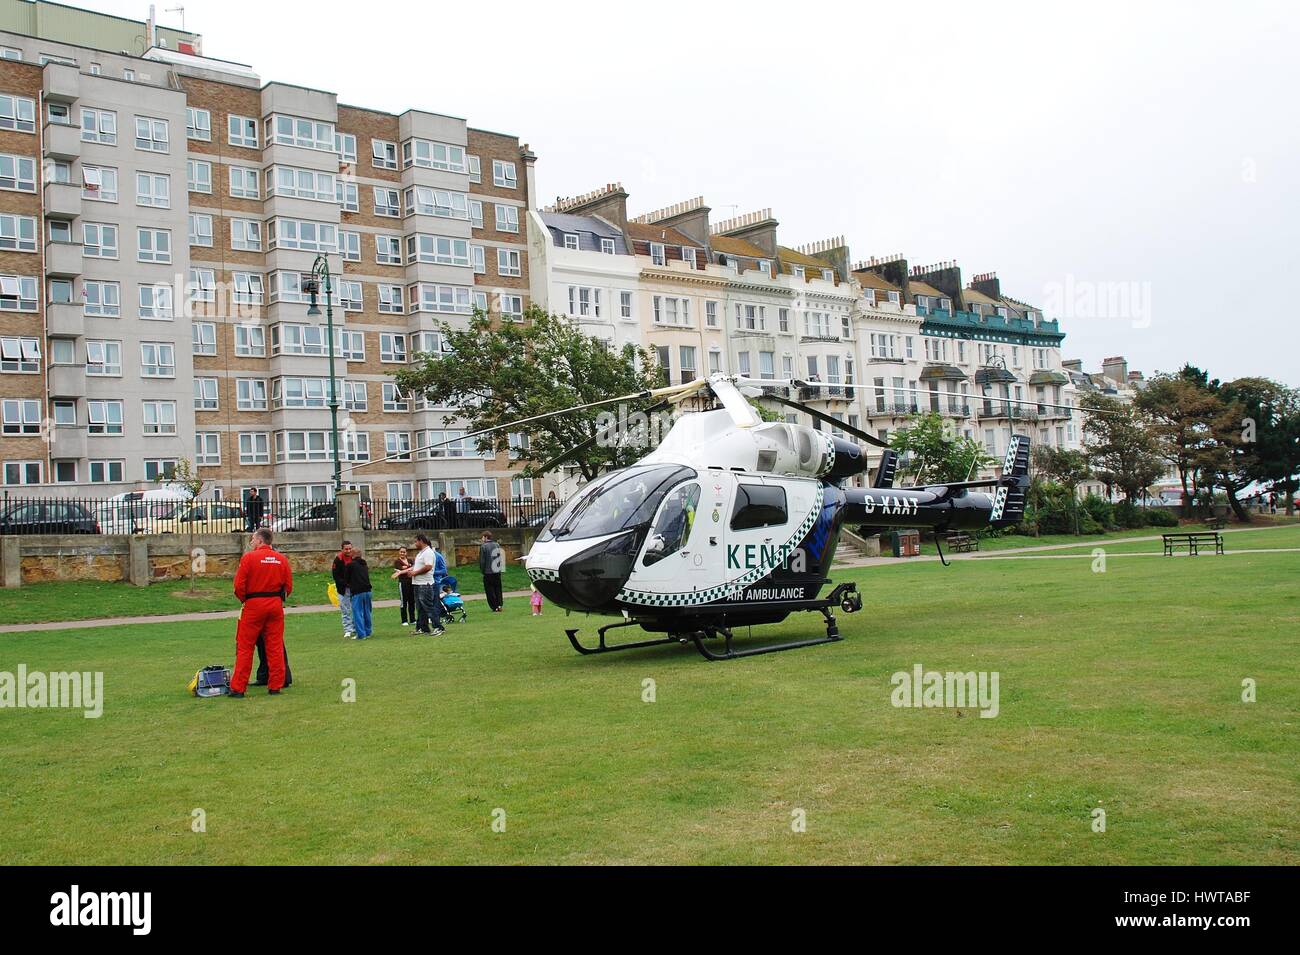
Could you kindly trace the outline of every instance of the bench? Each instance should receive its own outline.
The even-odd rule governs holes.
[[[1224,554],[1222,535],[1216,531],[1208,532],[1194,532],[1167,534],[1162,534],[1165,556],[1173,556],[1175,548],[1187,547],[1189,556],[1198,556],[1200,544],[1213,544],[1217,555]]]
[[[954,551],[963,552],[978,551],[979,547],[979,540],[963,532],[957,532],[947,534],[947,542],[950,548]]]
[[[1223,530],[1226,524],[1226,517],[1222,516],[1214,516],[1206,520],[1206,526],[1215,531]]]

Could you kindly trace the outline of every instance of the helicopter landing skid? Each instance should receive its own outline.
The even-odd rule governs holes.
[[[572,646],[581,654],[589,655],[677,643],[693,642],[697,650],[705,659],[713,661],[727,660],[819,645],[842,640],[833,610],[837,606],[846,613],[853,613],[862,609],[862,600],[854,582],[845,582],[835,587],[825,598],[771,603],[765,605],[793,611],[818,611],[825,619],[826,633],[824,637],[739,649],[733,647],[733,633],[723,616],[721,623],[699,624],[700,629],[679,631],[660,638],[611,646],[606,643],[606,632],[616,628],[638,625],[637,620],[626,620],[604,626],[598,629],[598,647],[586,647],[577,640],[578,629],[569,629],[565,631]],[[719,653],[705,644],[705,640],[719,638],[724,640],[724,650]]]
[[[587,647],[581,644],[577,638],[578,629],[566,629],[566,634],[571,644],[580,654],[591,655],[682,642],[678,636],[672,636],[612,646],[607,645],[605,635],[607,631],[622,627],[638,625],[635,620],[628,620],[604,626],[598,629],[598,647]]]

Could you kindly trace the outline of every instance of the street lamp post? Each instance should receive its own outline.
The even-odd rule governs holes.
[[[326,319],[328,339],[329,373],[330,388],[328,405],[331,416],[333,477],[334,493],[336,502],[341,488],[341,474],[338,419],[338,403],[335,369],[335,340],[332,301],[332,282],[326,255],[320,253],[314,261],[309,279],[304,284],[303,290],[309,294],[308,317],[319,317],[320,310],[317,304],[318,293],[323,291],[325,299]]]

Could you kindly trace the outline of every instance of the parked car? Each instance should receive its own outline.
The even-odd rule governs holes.
[[[291,532],[317,530],[333,530],[337,528],[337,508],[335,502],[319,502],[306,501],[299,503],[291,504],[281,510],[283,512],[270,521],[270,527],[273,532]]]
[[[246,526],[243,510],[237,504],[221,501],[202,501],[191,504],[182,504],[166,517],[157,521],[151,529],[154,533],[188,533],[192,530],[196,533],[233,533],[242,532]]]
[[[29,501],[11,505],[0,514],[0,534],[99,534],[101,529],[95,517],[88,508],[78,502],[60,501]]]
[[[441,501],[427,501],[413,504],[410,508],[397,512],[392,512],[378,524],[381,529],[447,529],[453,525],[448,523],[446,509]],[[489,499],[456,499],[454,514],[455,526],[474,528],[507,527],[507,520],[497,501]]]
[[[155,533],[159,523],[171,518],[189,499],[185,492],[172,488],[158,488],[142,492],[136,491],[121,494],[96,507],[95,516],[105,534]]]

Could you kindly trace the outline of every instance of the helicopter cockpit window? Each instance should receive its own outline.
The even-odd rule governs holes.
[[[650,566],[684,547],[689,539],[693,527],[700,496],[700,485],[694,482],[676,487],[665,499],[663,506],[648,539],[643,560],[643,566]]]
[[[740,484],[737,489],[730,525],[731,530],[743,530],[783,524],[787,522],[787,506],[785,488],[780,486]]]
[[[679,484],[697,476],[693,469],[680,465],[644,465],[621,470],[605,476],[589,484],[560,510],[538,540],[587,538],[607,535],[649,523],[667,493]]]

